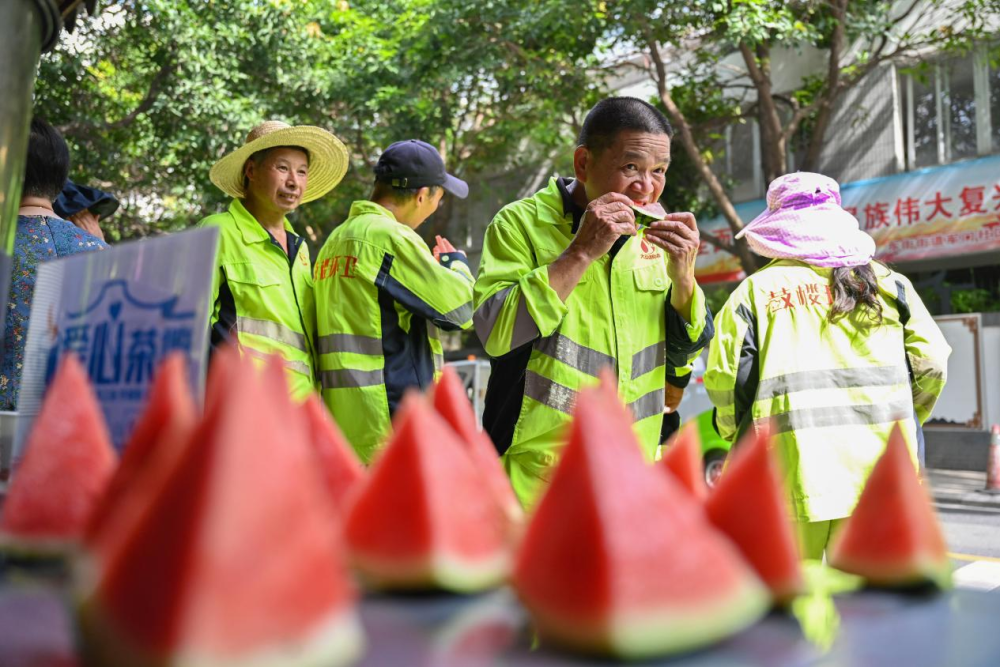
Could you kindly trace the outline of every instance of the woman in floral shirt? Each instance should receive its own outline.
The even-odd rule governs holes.
[[[0,367],[0,410],[16,410],[32,297],[39,263],[77,253],[103,249],[108,246],[104,241],[58,217],[53,210],[53,202],[59,195],[67,179],[70,161],[68,147],[59,132],[43,120],[34,119],[31,124],[23,191],[19,210],[13,255],[3,343],[3,358]]]

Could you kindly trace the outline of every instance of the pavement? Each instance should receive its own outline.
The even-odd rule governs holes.
[[[925,469],[925,478],[930,485],[931,493],[935,503],[941,504],[996,508],[1000,509],[1000,492],[990,493],[985,491],[986,481],[986,473],[960,470]]]

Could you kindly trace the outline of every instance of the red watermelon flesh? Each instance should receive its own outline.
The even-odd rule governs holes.
[[[150,388],[147,402],[124,448],[120,464],[90,519],[85,537],[88,548],[93,554],[102,554],[106,547],[113,551],[115,547],[111,545],[116,539],[131,532],[131,527],[148,507],[178,460],[196,425],[197,410],[190,392],[187,376],[187,357],[177,352],[163,361]]]
[[[75,356],[71,354],[64,357],[48,389],[27,441],[25,453],[11,481],[0,522],[0,544],[15,551],[38,552],[57,551],[81,539],[90,516],[105,490],[117,464],[117,460],[103,415],[84,369]]]
[[[211,356],[206,386],[204,406],[204,413],[206,414],[213,410],[218,403],[226,400],[229,394],[233,379],[242,360],[238,348],[233,344],[227,344],[215,349]]]
[[[659,465],[674,476],[674,478],[698,500],[703,502],[708,496],[708,488],[706,487],[700,440],[695,422],[690,422],[682,427],[679,432],[668,441],[665,452]]]
[[[568,442],[559,465],[530,522],[515,565],[514,586],[531,615],[542,638],[581,651],[629,659],[642,659],[700,648],[744,629],[766,612],[769,600],[765,589],[728,540],[708,524],[700,507],[673,478],[649,467],[642,456],[629,419],[622,406],[609,403],[607,389],[584,389],[579,393]]]
[[[316,394],[312,394],[298,409],[299,417],[307,426],[312,447],[319,460],[320,468],[327,491],[335,507],[342,513],[346,510],[352,493],[365,478],[365,470],[351,446],[347,442],[323,403]]]
[[[306,443],[304,429],[291,416],[287,393],[263,385],[263,378],[246,361],[228,369],[229,394],[216,401],[197,429],[172,475],[141,521],[110,558],[93,597],[83,607],[81,620],[87,647],[99,664],[122,665],[170,664],[287,665],[342,664],[355,658],[360,648],[360,633],[353,611],[355,593],[346,570],[336,517],[315,468],[315,456]]]
[[[705,504],[709,520],[733,541],[770,590],[775,602],[782,605],[803,592],[805,587],[797,539],[790,519],[791,515],[786,494],[771,449],[768,429],[761,429],[754,433],[747,434],[734,450],[733,456]]]
[[[458,374],[450,366],[444,366],[441,377],[433,390],[433,404],[435,409],[454,430],[495,495],[498,502],[511,524],[518,525],[523,521],[524,515],[520,504],[503,469],[496,450],[488,436],[478,428],[474,411]]]
[[[931,502],[918,477],[912,453],[897,422],[891,433],[885,451],[875,465],[852,515],[845,521],[830,550],[830,562],[834,567],[864,577],[871,585],[893,587],[931,582],[943,588],[951,585],[951,567],[943,534]]]
[[[501,584],[509,570],[509,551],[504,516],[489,489],[483,484],[482,477],[452,429],[416,393],[405,397],[394,421],[394,433],[373,465],[369,478],[349,512],[345,532],[355,568],[374,587],[389,589],[439,589],[457,592],[474,592]]]

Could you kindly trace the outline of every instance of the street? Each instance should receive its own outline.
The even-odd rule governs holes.
[[[977,492],[985,485],[985,473],[934,470],[928,472],[937,511],[941,519],[947,543],[955,568],[955,583],[956,587],[1000,591],[1000,496],[991,496]]]

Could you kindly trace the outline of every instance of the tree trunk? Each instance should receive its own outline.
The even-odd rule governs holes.
[[[769,45],[764,44],[758,45],[754,53],[746,43],[740,43],[740,50],[747,68],[748,74],[757,91],[757,114],[760,134],[761,160],[765,187],[778,177],[787,173],[787,157],[786,144],[780,116],[774,98],[771,78]]]
[[[848,0],[834,0],[831,5],[836,23],[831,36],[826,85],[818,107],[815,123],[801,168],[804,171],[816,171],[820,165],[820,160],[825,141],[825,136],[831,122],[834,110],[833,105],[841,90],[841,68],[840,59],[845,45],[845,23]]]
[[[735,255],[739,258],[742,268],[748,276],[758,269],[757,261],[744,240],[736,240],[735,236],[743,227],[743,223],[733,204],[721,183],[701,154],[689,123],[673,99],[667,84],[665,67],[655,42],[648,42],[650,54],[656,68],[656,80],[659,96],[666,109],[674,126],[681,144],[692,161],[699,175],[708,188],[733,233]]]

